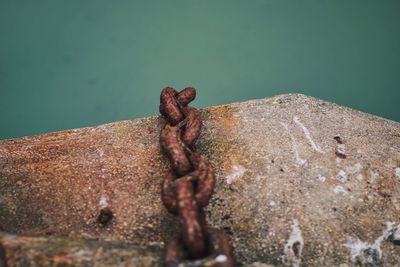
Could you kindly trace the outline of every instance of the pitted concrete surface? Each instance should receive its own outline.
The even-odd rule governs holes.
[[[209,224],[223,230],[230,237],[240,264],[255,266],[348,266],[356,265],[373,266],[398,266],[400,262],[399,234],[400,230],[400,124],[374,116],[303,95],[293,94],[201,109],[204,125],[196,147],[211,159],[216,172],[217,182],[214,195],[206,211]],[[0,141],[0,230],[22,236],[66,236],[70,238],[98,239],[113,242],[121,242],[142,248],[158,246],[162,252],[165,243],[178,229],[178,220],[167,213],[160,200],[160,180],[169,163],[159,148],[159,133],[163,120],[160,115],[108,124],[95,127],[65,131],[11,140]],[[96,222],[100,207],[108,206],[114,214],[111,223],[105,227]]]

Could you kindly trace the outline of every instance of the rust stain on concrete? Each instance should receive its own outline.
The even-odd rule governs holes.
[[[163,241],[159,229],[164,227],[165,215],[158,194],[160,177],[167,167],[158,145],[159,127],[151,133],[141,131],[143,125],[153,128],[161,123],[157,116],[143,120],[129,121],[86,129],[53,133],[42,136],[30,137],[10,142],[2,141],[0,157],[3,163],[0,172],[1,178],[1,204],[0,223],[3,230],[13,233],[38,234],[50,232],[54,235],[78,236],[112,238],[134,243],[143,240],[143,236],[149,236],[149,241]],[[110,224],[106,227],[99,225],[96,219],[99,212],[101,199],[105,199],[114,216]]]
[[[300,263],[309,266],[333,266],[352,263],[349,248],[343,246],[349,237],[357,238],[368,245],[381,234],[387,221],[399,225],[400,199],[400,169],[399,124],[309,97],[298,95],[284,95],[271,98],[208,108],[200,110],[205,124],[196,147],[210,159],[214,167],[217,181],[214,195],[205,211],[211,225],[224,231],[232,240],[238,261],[246,265],[258,261],[281,266],[294,220],[298,221],[304,241]],[[0,230],[18,234],[62,236],[115,241],[146,247],[156,244],[160,249],[177,229],[177,220],[166,212],[160,201],[160,179],[169,166],[159,147],[159,132],[162,122],[161,117],[150,117],[98,126],[12,140],[0,141]],[[382,259],[388,267],[399,261],[397,241],[383,240],[382,245]],[[296,165],[290,137],[282,126],[283,121],[296,142],[298,155],[308,164]],[[113,212],[113,219],[103,226],[97,220],[100,210],[106,206]],[[346,158],[338,158],[335,152],[338,146],[336,135],[341,136],[345,145]],[[295,115],[308,130],[306,131],[293,121]],[[312,143],[323,152],[317,152]]]

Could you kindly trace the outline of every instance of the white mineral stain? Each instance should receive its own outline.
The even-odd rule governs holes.
[[[340,170],[336,176],[337,179],[343,183],[346,183],[348,181],[348,177],[347,173],[343,170]]]
[[[372,243],[362,241],[358,238],[351,237],[347,237],[347,243],[342,245],[346,247],[350,250],[350,256],[353,263],[357,262],[363,264],[363,266],[366,264],[370,264],[374,266],[378,264],[382,257],[382,251],[380,247],[383,240],[387,239],[389,235],[393,234],[394,226],[395,223],[391,222],[386,222],[386,228],[383,232],[381,236],[380,236]],[[396,226],[399,227],[400,225]]]
[[[293,120],[303,131],[307,139],[311,145],[314,150],[320,153],[324,153],[318,145],[316,145],[312,138],[310,133],[308,129],[302,124],[297,116],[295,116],[294,115]]]
[[[397,167],[395,170],[395,175],[398,177],[400,177],[400,167]]]
[[[295,219],[294,221],[293,219],[292,231],[288,240],[284,248],[284,262],[289,263],[294,267],[299,267],[301,263],[301,258],[302,250],[304,245],[304,241],[302,235],[301,229],[299,227],[299,223],[297,219]]]
[[[355,165],[347,167],[346,169],[347,173],[351,174],[355,174],[360,172],[362,169],[362,165],[360,163],[356,163]]]
[[[345,155],[345,151],[346,149],[345,144],[338,144],[337,147],[337,152],[343,155]]]
[[[349,193],[341,186],[337,186],[335,187],[334,187],[333,191],[335,191],[333,192],[337,194],[341,193],[346,194]]]
[[[232,184],[233,182],[239,178],[244,174],[246,170],[243,166],[239,165],[233,165],[230,172],[226,177],[226,181],[228,184]]]
[[[379,174],[373,171],[370,171],[370,183],[374,186],[376,183],[376,181],[379,175],[377,175]]]
[[[276,204],[276,202],[272,200],[269,202],[270,207],[271,206],[275,206]]]
[[[222,263],[227,261],[227,256],[225,255],[222,254],[218,255],[215,259],[218,263]]]
[[[326,181],[326,177],[319,174],[318,176],[318,180],[322,182],[325,182]]]
[[[400,240],[400,224],[395,228],[397,229],[393,229],[393,240]]]
[[[363,175],[362,174],[358,174],[356,177],[357,180],[361,182],[363,179]]]
[[[270,236],[275,236],[276,234],[277,233],[273,230],[272,230],[267,234]]]
[[[292,148],[296,161],[297,164],[301,166],[304,166],[302,165],[306,164],[306,160],[302,159],[299,155],[296,142],[288,127],[285,123],[281,122],[281,124],[285,129],[289,135],[292,143]]]
[[[102,195],[99,201],[99,207],[100,209],[104,208],[108,206],[108,201],[107,197],[103,196]]]

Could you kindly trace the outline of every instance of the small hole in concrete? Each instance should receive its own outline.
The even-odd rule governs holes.
[[[338,144],[343,144],[343,140],[342,139],[340,136],[334,136],[334,140],[336,140]]]
[[[344,154],[338,151],[335,151],[335,155],[340,158],[342,159],[346,159],[347,156]]]
[[[298,241],[295,242],[295,244],[294,242],[292,247],[294,255],[298,258],[299,256],[300,249],[301,243]]]
[[[99,217],[98,215],[97,221],[104,226],[108,224],[112,219],[113,218],[113,214],[111,210],[107,207],[100,210],[100,212]]]

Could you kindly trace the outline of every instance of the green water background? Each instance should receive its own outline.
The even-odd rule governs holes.
[[[180,89],[190,85],[198,88],[198,96],[193,105],[203,107],[287,93],[303,93],[400,122],[400,1],[305,0],[301,1],[278,0],[274,1],[262,0],[231,1],[208,0],[129,1],[93,0],[10,1],[0,0],[0,139],[94,125],[120,120],[158,114],[159,92],[167,85]]]

